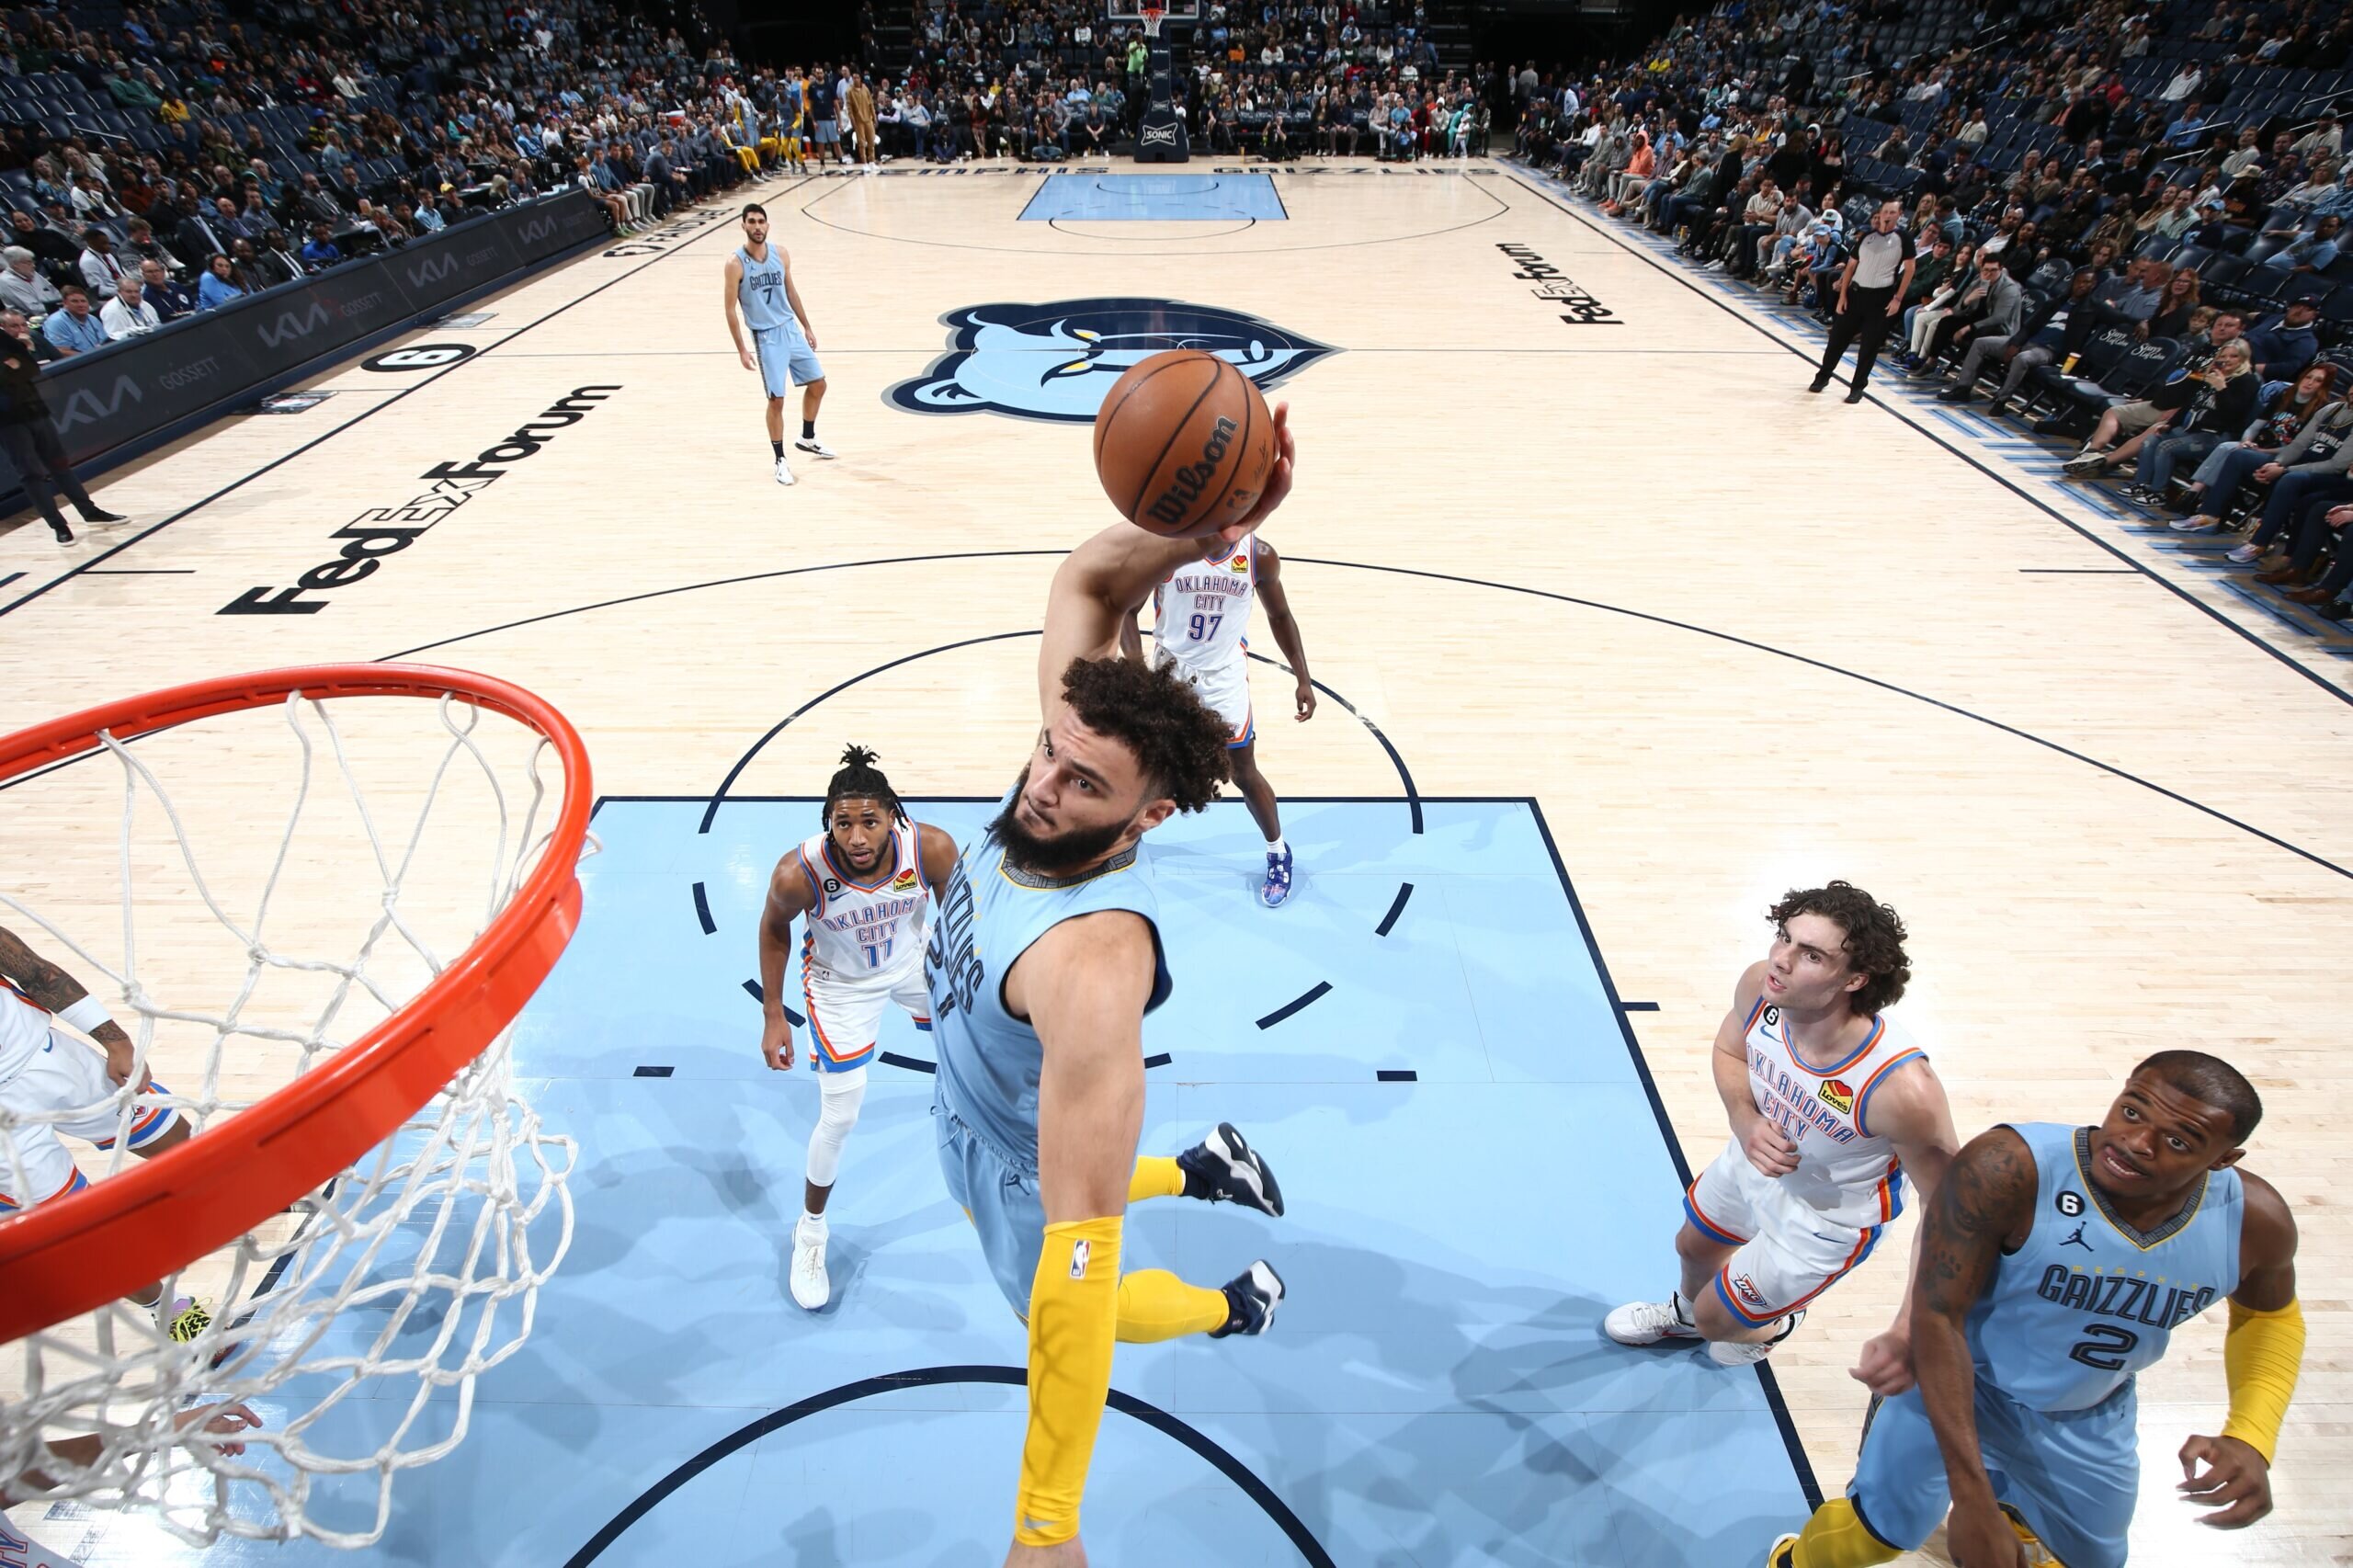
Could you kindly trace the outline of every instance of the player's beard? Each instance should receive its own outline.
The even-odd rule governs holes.
[[[1133,819],[1093,827],[1069,829],[1052,835],[1039,835],[1026,828],[1017,818],[1017,811],[1030,774],[1025,765],[1009,803],[990,824],[990,829],[1003,846],[1006,861],[1017,869],[1036,875],[1051,877],[1070,874],[1084,868],[1108,853],[1128,830]]]

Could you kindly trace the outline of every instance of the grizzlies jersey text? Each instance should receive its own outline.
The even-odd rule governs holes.
[[[1882,1017],[1875,1017],[1864,1042],[1834,1066],[1822,1071],[1798,1061],[1780,1008],[1759,998],[1749,1016],[1745,1043],[1754,1100],[1760,1112],[1798,1146],[1799,1168],[1779,1179],[1784,1191],[1824,1217],[1864,1230],[1886,1223],[1903,1211],[1903,1176],[1893,1142],[1870,1132],[1868,1115],[1870,1099],[1892,1074],[1926,1056]]]
[[[1245,649],[1255,585],[1256,536],[1251,536],[1231,552],[1214,561],[1188,563],[1154,591],[1156,647],[1164,657],[1195,672],[1222,666]]]
[[[740,246],[735,255],[743,269],[738,287],[738,301],[747,327],[757,333],[797,324],[787,298],[785,268],[775,247],[770,244],[764,257],[756,260]]]
[[[1098,869],[1075,879],[1043,879],[1007,867],[996,835],[987,830],[961,853],[932,928],[925,966],[938,1059],[935,1095],[937,1107],[981,1137],[1018,1171],[1035,1174],[1038,1151],[1038,1088],[1043,1057],[1039,1037],[1030,1024],[1006,1012],[1002,993],[1006,974],[1025,951],[1057,923],[1112,908],[1133,911],[1154,928],[1155,974],[1146,1012],[1160,1006],[1172,990],[1157,932],[1156,900],[1148,862],[1133,847]],[[1010,810],[1015,797],[1008,792],[999,810]]]
[[[892,850],[876,869],[871,884],[854,881],[830,853],[829,836],[822,833],[803,842],[797,854],[818,900],[806,917],[802,958],[806,977],[848,983],[879,981],[909,973],[922,963],[922,929],[928,895],[921,876],[917,832],[912,822],[897,822],[892,826]]]
[[[2113,1213],[2090,1178],[2092,1130],[2054,1124],[2010,1124],[2026,1142],[2039,1170],[2034,1217],[2028,1239],[2016,1254],[2001,1257],[1985,1292],[1967,1318],[1967,1332],[1979,1376],[2030,1409],[2047,1412],[2084,1410],[2100,1403],[2164,1356],[2173,1329],[2227,1296],[2238,1286],[2243,1186],[2236,1170],[2210,1171],[2177,1216],[2149,1233],[2138,1233]]]

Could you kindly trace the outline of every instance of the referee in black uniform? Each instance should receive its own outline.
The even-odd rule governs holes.
[[[1912,237],[1900,229],[1901,203],[1892,200],[1881,204],[1869,228],[1857,242],[1837,282],[1837,308],[1821,364],[1808,391],[1818,393],[1825,389],[1850,342],[1857,347],[1857,365],[1847,403],[1861,402],[1881,340],[1900,312],[1902,300],[1912,280],[1916,265]]]

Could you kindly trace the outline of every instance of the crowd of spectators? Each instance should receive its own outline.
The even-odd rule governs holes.
[[[233,21],[214,4],[25,11],[0,14],[0,199],[8,230],[0,252],[0,302],[34,328],[29,345],[43,361],[72,356],[440,230],[472,215],[579,186],[604,203],[619,231],[660,220],[679,203],[734,186],[786,160],[785,115],[807,116],[821,75],[828,113],[855,74],[746,71],[687,7],[660,20],[597,0],[494,8],[480,2],[414,13],[393,0],[354,0]],[[805,159],[821,150],[807,137],[792,145]],[[829,151],[849,156],[848,137]]]
[[[1513,105],[1516,150],[1618,219],[1670,236],[1691,264],[1745,279],[1831,324],[1833,349],[1813,386],[1822,391],[1849,338],[1859,348],[1848,402],[1860,401],[1882,333],[1905,373],[1959,406],[1992,389],[1984,412],[2076,443],[2063,470],[2074,479],[2113,481],[2124,499],[2188,533],[2240,533],[2228,558],[2329,619],[2347,619],[2353,549],[2336,547],[2353,516],[2353,251],[2340,237],[2353,205],[2353,165],[2339,111],[2353,108],[2353,8],[2317,0],[2111,0],[1994,17],[1950,0],[1876,12],[1830,0],[1733,4],[1675,29],[1626,65],[1581,77],[1522,67],[1492,91]]]
[[[1171,20],[1165,28],[1173,57],[1172,99],[1196,148],[1209,155],[1256,154],[1272,159],[1371,154],[1392,161],[1486,151],[1491,108],[1471,74],[1443,67],[1423,0],[1268,0],[1259,5],[1211,0],[1196,21]],[[902,150],[943,160],[1004,154],[1054,158],[1102,151],[1132,135],[1148,94],[1146,40],[1136,24],[1107,20],[1099,0],[1007,4],[1001,0],[915,0],[909,16],[914,59],[890,96]]]

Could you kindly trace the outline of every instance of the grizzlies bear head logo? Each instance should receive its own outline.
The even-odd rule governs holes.
[[[1245,312],[1154,298],[1120,297],[977,305],[953,312],[942,320],[951,328],[949,349],[925,375],[895,384],[886,394],[892,403],[909,411],[932,414],[990,411],[1017,417],[1072,423],[1091,422],[1118,376],[1141,360],[1169,349],[1198,348],[1229,361],[1265,391],[1336,349]]]

